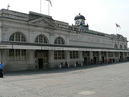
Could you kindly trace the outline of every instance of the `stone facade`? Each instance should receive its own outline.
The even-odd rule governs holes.
[[[22,13],[4,9],[1,9],[0,12],[0,61],[6,65],[5,68],[6,71],[15,71],[26,70],[45,69],[49,68],[66,67],[64,66],[70,67],[80,65],[80,66],[94,64],[107,63],[123,61],[126,61],[128,57],[127,40],[127,38],[122,36],[122,35],[107,34],[95,31],[89,29],[89,25],[85,23],[85,17],[79,14],[75,19],[75,25],[70,25],[67,23],[60,21],[55,20],[50,16],[33,12],[29,12],[29,14]]]

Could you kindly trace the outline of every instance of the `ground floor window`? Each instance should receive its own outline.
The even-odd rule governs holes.
[[[90,56],[90,52],[86,51],[83,51],[83,57],[89,57]]]
[[[100,56],[99,55],[99,52],[95,51],[94,53],[93,51],[93,56],[96,57]]]
[[[113,52],[109,52],[108,55],[109,57],[113,57]]]
[[[9,52],[9,57],[17,60],[24,60],[26,56],[26,50],[21,50],[17,49],[13,50],[15,49],[10,49]]]
[[[54,51],[54,59],[58,60],[57,59],[59,60],[60,58],[60,60],[65,59],[65,51]]]
[[[127,53],[124,53],[124,56],[127,56]]]
[[[78,51],[70,51],[70,58],[73,59],[79,58],[79,56]]]
[[[119,57],[119,52],[115,52],[115,57]]]

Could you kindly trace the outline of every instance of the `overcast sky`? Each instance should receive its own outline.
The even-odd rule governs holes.
[[[90,29],[106,33],[111,34],[116,34],[116,33],[124,35],[124,36],[128,37],[128,41],[129,39],[129,0],[51,0],[52,4],[52,6],[50,9],[50,14],[54,19],[62,21],[67,22],[71,25],[72,24],[74,24],[74,17],[80,13],[85,16],[90,27]],[[10,4],[10,10],[20,11],[21,12],[28,13],[29,11],[40,12],[40,0],[0,0],[0,9],[5,8],[7,8],[7,5]],[[46,0],[42,0],[42,13],[44,14],[48,14],[48,3]],[[116,31],[116,28],[115,23],[119,24],[121,27],[122,28],[118,31]]]

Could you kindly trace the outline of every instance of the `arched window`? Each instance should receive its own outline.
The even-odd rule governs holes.
[[[26,40],[25,35],[23,33],[19,32],[16,32],[14,33],[10,36],[9,41],[18,42],[25,42]]]
[[[115,43],[114,48],[118,49],[117,43],[116,45]]]
[[[65,44],[65,42],[63,38],[61,37],[57,37],[55,40],[54,44]]]
[[[9,52],[9,57],[14,59],[15,60],[24,60],[26,56],[26,50],[21,50],[19,49],[15,50],[17,49],[13,50],[15,49],[10,49]],[[25,35],[23,33],[19,32],[16,32],[14,33],[10,36],[9,41],[16,42],[25,42],[26,40]]]
[[[120,45],[120,49],[123,49],[123,47],[124,46]]]
[[[48,43],[48,39],[45,35],[41,34],[37,36],[35,40],[36,43],[47,44]]]
[[[54,51],[54,59],[56,60],[60,60],[65,59],[65,51]],[[65,44],[65,42],[63,38],[61,37],[57,37],[54,42],[54,44]]]

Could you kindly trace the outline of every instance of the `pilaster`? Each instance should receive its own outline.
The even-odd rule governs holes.
[[[79,60],[82,67],[84,59],[83,57],[83,54],[82,53],[84,52],[80,51],[79,52]]]
[[[54,51],[49,51],[49,66],[50,68],[53,67],[54,59]]]
[[[90,51],[89,53],[90,59],[89,57],[90,61],[91,65],[93,62],[93,51]]]
[[[107,64],[109,60],[108,53],[109,52],[106,52],[106,62]]]
[[[101,51],[99,53],[99,62],[102,62],[102,58]]]
[[[69,68],[70,56],[70,52],[69,51],[65,51],[65,55],[66,61],[68,65]]]

